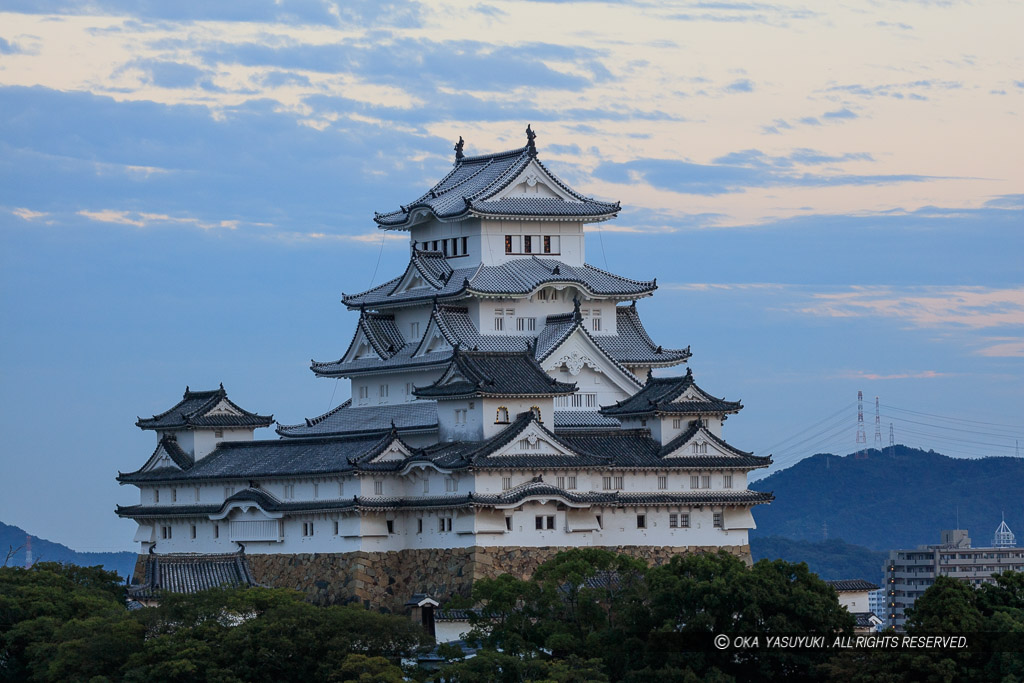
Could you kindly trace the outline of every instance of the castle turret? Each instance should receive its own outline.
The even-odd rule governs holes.
[[[218,389],[207,391],[193,391],[187,387],[181,400],[171,408],[150,418],[139,418],[135,424],[142,430],[156,430],[158,441],[171,440],[194,460],[198,461],[213,451],[221,441],[253,441],[255,429],[268,426],[274,422],[273,416],[263,416],[244,410],[228,399],[222,383]]]

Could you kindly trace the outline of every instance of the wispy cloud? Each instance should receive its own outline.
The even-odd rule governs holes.
[[[897,318],[912,326],[932,328],[953,326],[977,330],[981,329],[1010,326],[1024,326],[1024,288],[993,289],[981,287],[925,287],[902,291],[887,287],[855,287],[849,292],[811,294],[812,303],[799,309],[800,313],[833,318],[878,317]]]
[[[26,208],[16,208],[10,211],[14,215],[26,221],[32,221],[49,215],[48,212],[33,211],[33,210]]]
[[[108,209],[96,210],[81,210],[76,213],[93,221],[145,228],[160,224],[176,224],[189,225],[204,229],[223,228],[233,230],[238,229],[239,220],[222,220],[218,222],[210,222],[191,217],[174,217],[164,214]]]
[[[982,347],[975,351],[976,355],[988,357],[1024,357],[1024,339],[1017,337],[990,337],[985,339],[985,343]]]
[[[917,379],[931,379],[950,376],[951,373],[938,372],[933,370],[900,372],[894,373],[877,373],[868,371],[859,370],[840,373],[834,377],[844,379],[873,380],[894,380]]]

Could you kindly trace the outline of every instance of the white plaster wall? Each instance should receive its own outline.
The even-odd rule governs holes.
[[[352,378],[351,383],[351,393],[354,408],[408,403],[417,400],[412,393],[412,388],[428,386],[434,382],[440,375],[443,369],[396,372],[387,372],[375,375],[365,375]],[[387,385],[387,396],[380,397],[380,385]],[[368,396],[364,399],[360,397],[360,387],[366,387]]]
[[[422,337],[426,330],[428,321],[432,311],[432,304],[425,304],[419,306],[397,309],[389,309],[388,313],[393,313],[395,317],[395,324],[404,337],[407,343],[414,342],[418,342]],[[418,334],[413,334],[412,323],[418,323]]]
[[[514,422],[518,414],[526,412],[536,405],[540,410],[542,424],[550,430],[553,430],[553,399],[547,398],[514,399],[510,398],[485,398],[481,400],[483,408],[482,421],[483,438],[490,438],[508,427],[507,423],[495,423],[498,408],[503,406],[507,408],[510,422]]]
[[[484,415],[486,411],[480,398],[470,400],[443,400],[437,402],[438,422],[438,434],[440,442],[446,442],[468,440],[479,440],[483,438],[484,430]],[[456,410],[467,410],[465,424],[456,424],[455,415]]]
[[[585,260],[583,224],[578,221],[555,221],[483,219],[481,227],[481,247],[483,262],[487,265],[497,265],[515,258],[529,257],[535,255],[541,258],[552,258],[574,266],[582,265]],[[541,237],[535,248],[537,253],[527,254],[506,254],[505,249],[505,235],[523,236],[530,235]],[[543,235],[559,236],[559,254],[546,254],[542,253]]]

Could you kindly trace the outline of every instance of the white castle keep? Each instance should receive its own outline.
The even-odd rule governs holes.
[[[223,566],[238,567],[235,579],[306,588],[275,568],[269,557],[332,557],[334,571],[377,569],[411,591],[462,591],[466,586],[407,566],[441,554],[473,567],[472,576],[529,570],[556,549],[603,546],[661,562],[673,553],[726,547],[749,556],[747,533],[755,524],[750,510],[773,496],[747,489],[747,473],[772,461],[734,448],[722,438],[723,422],[743,406],[711,395],[696,384],[692,372],[656,377],[654,372],[688,362],[690,350],[658,346],[644,330],[635,302],[655,292],[657,283],[614,275],[585,263],[584,224],[616,218],[621,206],[584,197],[559,180],[539,159],[531,129],[526,147],[496,154],[464,157],[461,137],[452,170],[420,198],[374,219],[382,229],[409,231],[410,257],[405,272],[377,287],[342,299],[359,317],[352,340],[338,360],[311,363],[316,376],[351,380],[351,399],[303,424],[277,426],[278,439],[254,440],[254,429],[271,425],[274,418],[242,410],[223,391],[187,391],[171,409],[136,424],[157,434],[157,448],[142,467],[117,479],[140,489],[140,504],[117,508],[117,514],[138,522],[140,590],[174,589],[171,568],[177,566],[214,585]],[[331,593],[331,599],[378,601],[408,597],[381,588],[376,570]],[[526,564],[506,562],[510,549],[525,551]],[[246,563],[224,558],[242,552]]]

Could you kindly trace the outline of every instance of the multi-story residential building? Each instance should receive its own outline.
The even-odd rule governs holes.
[[[887,627],[903,630],[906,620],[905,611],[934,583],[936,576],[947,576],[961,580],[975,586],[993,582],[993,575],[1009,570],[1024,571],[1024,548],[1008,547],[995,547],[973,548],[967,530],[942,530],[940,544],[920,546],[912,550],[892,550],[884,570],[886,583],[885,588],[887,600],[885,611]]]
[[[621,277],[585,263],[584,224],[615,218],[621,206],[588,198],[568,187],[540,162],[531,130],[526,147],[506,152],[468,158],[458,144],[452,171],[422,196],[374,219],[383,229],[408,231],[410,254],[405,272],[367,291],[342,297],[345,305],[359,315],[352,340],[337,360],[311,363],[316,376],[349,379],[352,397],[324,415],[276,428],[280,438],[255,440],[253,431],[274,419],[242,410],[223,391],[186,392],[181,402],[137,426],[157,432],[157,449],[141,468],[118,478],[140,490],[140,502],[116,511],[140,524],[136,537],[143,557],[194,555],[198,573],[204,557],[245,550],[247,579],[306,590],[325,601],[354,600],[399,605],[412,593],[448,594],[466,591],[474,578],[508,572],[527,576],[537,564],[564,547],[608,547],[658,563],[677,553],[724,547],[748,558],[753,506],[771,501],[772,495],[747,489],[747,473],[772,461],[735,448],[723,439],[722,423],[743,405],[714,397],[696,384],[693,373],[655,378],[652,371],[686,363],[691,350],[655,344],[643,327],[636,302],[655,293],[656,281]]]

